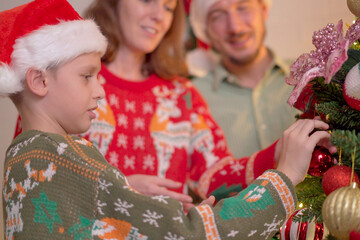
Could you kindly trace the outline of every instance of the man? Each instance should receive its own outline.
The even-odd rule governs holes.
[[[199,90],[203,94],[209,105],[212,114],[224,131],[229,146],[235,157],[247,156],[269,145],[280,137],[282,133],[295,119],[296,110],[287,105],[287,100],[290,95],[291,87],[285,83],[284,77],[289,74],[289,64],[281,60],[269,49],[264,44],[266,30],[265,25],[268,15],[270,4],[269,0],[192,0],[190,11],[190,22],[196,37],[203,42],[209,45],[218,55],[218,61],[206,76],[195,78],[194,83]]]

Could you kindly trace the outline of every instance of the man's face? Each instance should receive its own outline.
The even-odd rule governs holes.
[[[263,43],[265,32],[265,21],[267,18],[268,10],[261,0],[220,0],[210,7],[207,17],[207,33],[213,48],[219,52],[221,56],[235,63],[240,64],[249,63],[255,59]]]

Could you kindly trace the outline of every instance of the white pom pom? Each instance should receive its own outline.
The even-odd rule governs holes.
[[[195,77],[202,77],[206,76],[208,72],[212,70],[215,66],[218,60],[218,56],[213,51],[204,49],[202,48],[198,48],[188,52],[186,55],[186,64],[187,62],[189,74]]]
[[[0,62],[0,97],[6,97],[12,94],[19,92],[23,90],[23,87],[21,82],[16,76],[14,71],[6,64],[2,63],[2,65]]]
[[[344,97],[349,106],[355,109],[360,111],[360,71],[359,67],[360,67],[359,63],[358,63],[351,69],[347,75],[344,83],[343,90]]]

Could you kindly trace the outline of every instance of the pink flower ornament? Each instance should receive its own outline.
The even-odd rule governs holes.
[[[287,84],[295,86],[288,101],[289,105],[293,107],[305,86],[312,80],[317,77],[325,77],[325,83],[330,83],[332,78],[341,67],[348,57],[347,52],[351,44],[355,42],[360,37],[360,19],[358,19],[348,30],[344,38],[342,29],[343,24],[341,19],[335,27],[334,24],[328,24],[326,27],[314,33],[312,41],[316,49],[308,53],[303,54],[294,62],[290,68],[290,76],[285,78]]]

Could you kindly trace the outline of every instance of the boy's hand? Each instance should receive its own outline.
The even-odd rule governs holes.
[[[336,148],[331,142],[328,138],[323,138],[316,144],[319,146],[326,147],[324,148],[328,149],[331,154],[335,153],[337,150]],[[275,166],[276,168],[280,158],[280,154],[282,147],[283,138],[280,138],[276,145],[275,150],[275,157],[274,155],[275,162]],[[320,120],[321,122],[321,118],[317,116],[312,120]],[[314,129],[311,134],[317,130]]]
[[[193,200],[189,195],[178,193],[167,189],[179,189],[182,185],[181,183],[168,179],[160,178],[156,176],[140,174],[133,175],[127,176],[128,181],[131,186],[138,191],[144,194],[149,196],[162,195],[168,196],[177,200],[183,202],[183,204],[191,204]]]
[[[280,172],[281,171],[288,176],[295,186],[302,181],[305,177],[308,170],[313,150],[319,141],[330,137],[330,133],[326,131],[317,131],[311,134],[311,133],[315,128],[324,130],[328,129],[329,125],[317,119],[310,120],[306,120],[299,120],[292,124],[288,129],[284,131],[282,138],[278,142],[280,148],[279,151],[279,160],[277,168]]]

